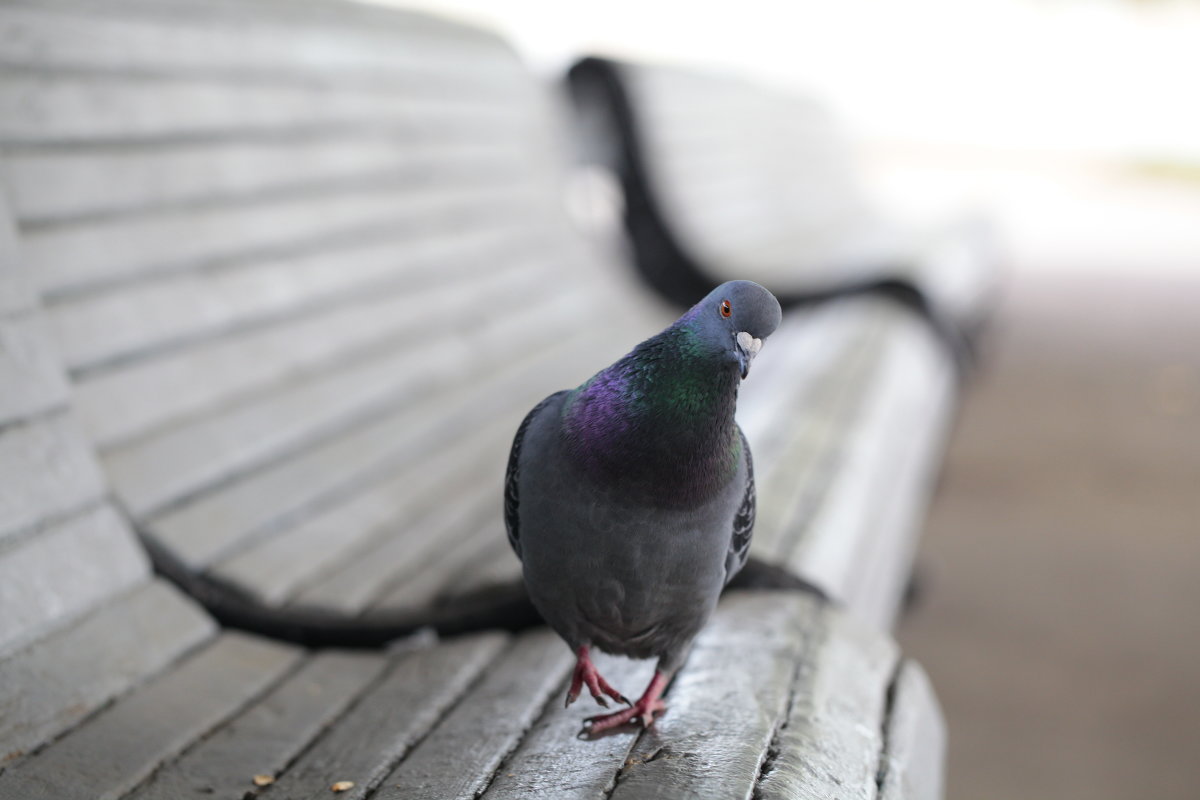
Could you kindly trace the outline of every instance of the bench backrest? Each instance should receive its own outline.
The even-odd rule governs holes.
[[[399,563],[419,574],[440,558],[442,576],[503,557],[499,479],[511,434],[523,413],[549,391],[575,384],[649,330],[615,273],[599,270],[563,216],[557,139],[545,91],[499,38],[464,26],[367,6],[296,3],[90,3],[52,0],[7,4],[0,11],[0,159],[23,252],[67,368],[80,423],[97,450],[119,503],[146,535],[197,571],[216,574],[275,604],[303,598],[356,612],[376,603],[404,605],[407,593],[394,571]],[[393,536],[400,518],[411,531]]]
[[[591,157],[618,172],[626,197],[626,222],[640,269],[660,291],[680,304],[733,276],[754,279],[773,289],[786,303],[810,301],[862,291],[883,292],[921,310],[956,347],[962,331],[970,334],[986,313],[994,278],[986,228],[976,221],[958,223],[953,230],[916,231],[887,219],[869,199],[855,167],[848,141],[826,108],[803,94],[730,74],[686,67],[586,57],[570,70],[570,86],[578,106],[602,135],[592,134]]]
[[[0,194],[0,709],[0,772],[4,765],[67,729],[96,709],[186,652],[215,631],[212,620],[170,586],[151,580],[149,564],[127,523],[109,500],[104,477],[71,406],[66,376],[37,301],[32,274],[20,257],[4,199]]]

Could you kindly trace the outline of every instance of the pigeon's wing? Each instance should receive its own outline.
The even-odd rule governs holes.
[[[509,542],[518,558],[522,558],[519,535],[519,465],[520,455],[527,430],[536,416],[568,390],[563,390],[549,396],[539,403],[528,413],[519,426],[514,437],[507,464],[504,493],[504,517]]]
[[[756,495],[752,457],[748,441],[739,426],[738,433],[741,439],[742,449],[746,462],[746,483],[742,500],[733,521],[733,529],[726,561],[726,584],[742,569],[748,558],[756,511]]]

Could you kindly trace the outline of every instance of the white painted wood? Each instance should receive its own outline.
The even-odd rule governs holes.
[[[476,496],[484,495],[489,510],[499,514],[499,498],[492,479],[502,458],[479,459],[480,452],[496,455],[500,443],[512,433],[506,429],[498,436],[491,430],[483,440],[472,438],[451,444],[446,450],[435,452],[378,485],[363,486],[348,502],[336,504],[241,550],[215,566],[216,574],[250,588],[267,602],[280,603],[302,587],[363,551],[368,542],[385,537],[403,541],[404,559],[392,564],[393,569],[421,570],[428,550],[448,546],[457,539],[452,525],[429,528],[421,524],[438,506],[447,505],[471,518],[478,517]]]
[[[843,433],[863,399],[862,388],[869,378],[879,345],[879,332],[868,318],[859,317],[851,335],[844,341],[837,358],[829,362],[826,370],[797,387],[797,392],[773,419],[773,448],[766,453],[770,458],[764,466],[759,487],[760,503],[753,546],[756,553],[772,561],[784,563],[794,541],[802,534],[836,477],[836,468],[844,442]]]
[[[423,398],[413,405],[388,411],[376,419],[157,517],[149,523],[149,530],[189,563],[201,567],[226,553],[240,540],[270,531],[286,520],[300,520],[322,506],[356,494],[357,487],[373,485],[396,469],[482,426],[508,424],[513,432],[525,412],[545,394],[582,381],[588,375],[576,364],[589,361],[588,353],[604,352],[593,337],[575,337],[510,363],[498,362],[472,385]]]
[[[60,413],[0,429],[0,540],[54,518],[75,511],[96,501],[104,492],[103,476],[76,420],[69,414]]]
[[[175,800],[204,794],[233,798],[244,797],[254,784],[252,776],[278,774],[316,738],[338,719],[348,706],[357,700],[389,663],[383,655],[369,652],[346,653],[326,650],[316,654],[248,710],[199,743],[180,758],[157,770],[150,782],[130,796],[130,800]]]
[[[924,506],[935,470],[953,395],[953,377],[938,346],[916,320],[899,310],[888,309],[885,348],[874,362],[867,381],[860,385],[861,406],[838,431],[839,456],[827,489],[790,550],[781,555],[802,574],[808,576],[873,623],[889,629],[900,604],[910,570],[918,531],[918,511]]]
[[[149,570],[145,556],[125,522],[108,506],[100,506],[51,526],[32,537],[0,551],[0,655],[49,632],[56,626],[79,616],[109,598],[145,580]]]
[[[81,620],[0,661],[0,740],[0,762],[11,761],[67,731],[109,701],[140,684],[216,633],[216,625],[197,606],[173,587],[160,581],[149,581],[105,604],[89,603],[97,609]]]
[[[556,317],[539,314],[531,318],[507,315],[444,333],[435,349],[404,350],[330,372],[315,379],[301,381],[293,388],[152,436],[103,457],[116,491],[136,517],[144,517],[211,484],[313,442],[370,413],[398,407],[457,385],[463,378],[499,358],[533,345],[549,330],[563,328],[586,307],[586,293],[569,288],[552,301],[550,310]]]
[[[878,800],[940,800],[943,796],[946,747],[946,730],[941,710],[924,670],[913,661],[905,661],[896,679],[891,712],[886,730],[887,747],[881,767],[882,778]]]
[[[282,256],[305,255],[319,244],[375,235],[423,231],[426,227],[454,223],[469,225],[486,209],[504,206],[527,209],[528,193],[525,185],[425,186],[421,192],[404,185],[341,189],[310,196],[289,197],[251,205],[188,209],[30,230],[22,235],[23,259],[37,276],[42,291],[49,295],[101,285],[115,279],[151,275],[227,262],[232,259],[249,261]]]
[[[103,80],[68,72],[58,74],[15,70],[0,74],[0,141],[78,143],[121,138],[185,138],[321,130],[333,127],[397,127],[402,131],[417,133],[428,120],[436,119],[447,132],[485,128],[511,132],[522,124],[513,107],[498,103],[482,103],[458,93],[414,90],[413,85],[332,87],[310,82],[296,84],[229,80],[223,83],[206,78],[160,79],[107,74]]]
[[[158,680],[145,685],[36,754],[0,773],[0,797],[34,800],[115,800],[127,794],[163,761],[174,756],[228,718],[283,675],[302,655],[299,650],[236,633],[227,633]]]
[[[291,765],[269,791],[278,797],[317,800],[331,797],[330,787],[334,782],[351,781],[355,786],[335,796],[341,800],[363,800],[416,743],[422,740],[491,665],[510,642],[507,636],[493,632],[460,637],[400,655],[394,669],[370,691],[324,736],[320,738]]]
[[[36,303],[33,278],[18,252],[14,221],[6,194],[10,191],[3,172],[0,168],[0,316],[31,309]]]
[[[579,800],[603,797],[612,789],[617,776],[637,739],[637,735],[621,734],[591,740],[579,737],[583,717],[603,711],[584,690],[583,696],[572,707],[565,707],[560,698],[564,698],[568,687],[564,683],[550,697],[541,715],[512,754],[506,759],[481,797],[485,800]],[[650,682],[654,665],[652,661],[634,661],[593,651],[593,659],[600,674],[621,691],[632,697]]]
[[[460,80],[489,86],[497,80],[472,62],[481,57],[509,56],[502,42],[491,35],[402,12],[374,16],[371,25],[347,25],[348,19],[363,13],[351,5],[340,15],[321,9],[265,3],[210,5],[190,9],[180,2],[164,8],[126,3],[103,12],[85,3],[48,0],[43,3],[18,2],[8,4],[0,18],[0,33],[9,43],[2,62],[68,70],[152,71],[167,74],[244,75],[250,78],[298,79],[306,77],[330,81],[382,83],[393,77],[403,83],[422,83],[413,77],[425,77],[427,82],[448,71]],[[322,12],[314,20],[311,11]]]
[[[407,798],[429,800],[474,800],[487,785],[504,756],[514,748],[575,662],[569,650],[550,630],[540,629],[523,634],[487,670],[480,681],[463,699],[382,783],[374,798],[388,800]]]
[[[795,593],[737,593],[727,596],[697,640],[692,653],[665,695],[669,709],[655,721],[654,732],[640,736],[626,761],[611,797],[615,800],[638,798],[749,797],[755,788],[767,750],[787,710],[796,673],[810,663],[816,652],[809,644],[820,611],[813,598]]]
[[[888,689],[900,655],[895,643],[847,613],[825,609],[793,686],[788,714],[775,735],[774,752],[756,787],[756,796],[764,800],[824,800],[835,797],[844,800],[874,800],[881,753],[884,749]]]
[[[193,344],[181,344],[160,353],[152,353],[140,360],[80,377],[76,382],[76,404],[93,440],[101,450],[172,422],[288,380],[327,369],[339,361],[384,347],[405,348],[425,334],[429,319],[419,309],[444,308],[451,312],[461,307],[462,283],[483,253],[473,247],[458,258],[447,258],[438,270],[422,279],[420,273],[391,275],[382,285],[355,286],[350,297],[319,297],[307,301],[321,303],[314,308],[253,309],[245,292],[228,295],[225,281],[188,281],[165,310],[180,311],[167,325],[181,332],[194,323],[204,324],[188,312],[211,298],[229,324],[250,327]],[[478,282],[501,297],[510,296],[540,279],[534,264],[515,262],[483,278]],[[122,295],[122,304],[133,310],[136,293]],[[281,312],[300,314],[273,321],[270,315]],[[139,346],[162,347],[167,343],[141,341]],[[387,263],[394,264],[401,254],[392,253]],[[264,286],[263,295],[279,298]]]
[[[48,329],[42,316],[34,311],[0,318],[0,427],[12,422],[65,405],[67,398],[67,387],[58,354],[52,345]]]
[[[473,173],[495,174],[513,150],[506,140],[486,141],[403,137],[393,132],[340,130],[304,138],[261,141],[220,140],[205,142],[185,141],[140,148],[97,146],[66,149],[15,149],[1,158],[14,214],[26,224],[38,225],[92,215],[130,213],[186,204],[228,202],[270,193],[284,193],[313,187],[347,185],[382,179],[403,179],[419,185],[436,175],[459,181]]]

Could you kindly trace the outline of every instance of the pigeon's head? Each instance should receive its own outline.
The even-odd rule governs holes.
[[[748,374],[751,362],[761,347],[763,342],[780,324],[782,314],[780,304],[772,293],[757,283],[745,280],[737,280],[720,284],[685,315],[708,347],[721,352],[732,363],[737,365],[742,378]]]

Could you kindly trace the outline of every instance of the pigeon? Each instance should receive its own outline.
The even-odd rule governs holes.
[[[592,735],[632,722],[648,727],[666,707],[662,695],[715,606],[722,589],[746,562],[755,514],[755,493],[750,446],[734,418],[738,390],[763,342],[781,323],[781,305],[767,289],[748,280],[723,282],[674,323],[574,389],[553,393],[531,409],[516,431],[507,466],[504,496],[505,521],[510,544],[522,563],[523,578],[532,604],[577,657],[565,704],[575,702],[585,684],[596,702],[607,709],[609,698],[629,707],[585,720],[584,733]],[[638,659],[657,659],[654,676],[640,698],[633,703],[599,674],[590,656],[591,649]]]

